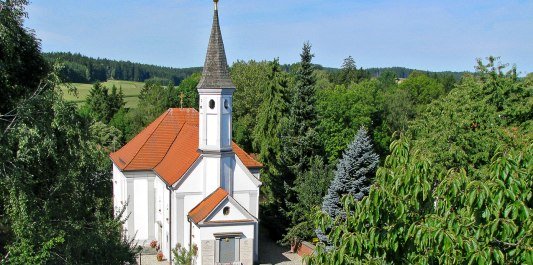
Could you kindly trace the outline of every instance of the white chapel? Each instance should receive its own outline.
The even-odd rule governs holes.
[[[232,97],[235,87],[230,77],[218,17],[217,0],[215,6],[212,29],[202,76],[197,88],[200,96],[199,111],[189,108],[173,108],[166,111],[123,147],[110,155],[113,165],[113,186],[115,211],[125,210],[126,221],[123,228],[127,236],[141,245],[148,246],[153,240],[157,241],[166,260],[172,262],[171,250],[178,244],[187,248],[198,246],[197,264],[253,264],[258,261],[258,234],[259,188],[261,184],[259,172],[262,165],[232,142]]]

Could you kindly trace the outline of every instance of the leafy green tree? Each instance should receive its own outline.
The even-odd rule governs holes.
[[[409,94],[411,99],[415,105],[426,104],[430,103],[433,100],[445,94],[444,86],[435,79],[430,77],[425,74],[415,71],[406,79],[399,85],[400,89],[406,90]]]
[[[378,83],[374,80],[369,80],[356,84],[352,84],[349,89],[341,85],[319,91],[318,96],[317,109],[319,117],[319,136],[327,156],[329,163],[335,164],[340,155],[356,134],[358,129],[362,126],[370,128],[375,124],[374,118],[380,110],[382,104]]]
[[[11,121],[14,116],[12,112],[13,106],[17,105],[19,101],[26,99],[34,95],[41,80],[49,72],[49,67],[41,55],[39,43],[35,39],[31,32],[23,27],[23,18],[25,15],[24,7],[28,1],[24,0],[17,0],[15,1],[0,1],[0,3],[3,7],[0,13],[0,89],[0,114],[2,118]]]
[[[2,218],[7,220],[8,237],[5,247],[8,253],[0,258],[1,264],[122,264],[135,261],[130,242],[124,241],[121,231],[123,223],[113,217],[111,203],[110,163],[102,148],[92,141],[89,129],[89,121],[79,116],[74,104],[64,102],[58,92],[58,78],[54,74],[50,75],[42,69],[49,69],[40,54],[38,41],[21,26],[26,1],[0,1],[3,7],[1,11],[0,43],[4,45],[1,50],[2,93],[8,99],[3,101],[1,107],[8,111],[0,113],[0,182]]]
[[[183,92],[183,105],[182,107],[186,108],[192,108],[199,109],[199,97],[198,92],[196,87],[198,84],[201,77],[201,73],[196,73],[184,79],[180,84],[177,89],[177,94],[179,98]],[[181,103],[181,97],[177,102]],[[181,107],[180,103],[177,106]]]
[[[99,146],[105,148],[106,151],[110,152],[114,152],[122,146],[123,140],[122,132],[118,129],[112,126],[105,124],[101,122],[94,122],[90,127],[90,132],[93,142]]]
[[[127,108],[121,108],[113,117],[108,125],[112,126],[120,131],[122,136],[120,140],[121,143],[125,143],[137,135],[137,134],[141,128],[135,126],[138,124],[142,124],[142,122],[136,123],[132,122],[134,118],[142,118],[140,115],[136,117],[137,111],[135,110],[131,110]]]
[[[233,97],[233,136],[236,142],[244,149],[248,151],[253,151],[251,135],[257,122],[258,109],[263,101],[264,93],[264,88],[268,86],[269,82],[267,75],[270,71],[269,63],[265,61],[257,62],[252,60],[248,62],[240,61],[235,62],[231,68],[231,77],[236,87]]]
[[[36,89],[41,81],[47,74],[49,67],[45,62],[40,53],[39,43],[36,41],[31,32],[23,27],[23,19],[25,15],[24,8],[28,1],[21,0],[19,1],[0,1],[1,8],[0,13],[0,138],[2,138],[6,131],[11,129],[18,118],[16,106],[25,100],[32,98],[42,92]],[[5,247],[12,239],[12,231],[5,210],[7,194],[5,183],[5,174],[0,172],[0,255],[6,252]],[[4,145],[0,143],[0,159],[5,161],[7,152]],[[50,88],[42,87],[42,91]]]
[[[413,120],[416,115],[415,105],[412,101],[408,91],[401,89],[394,89],[385,94],[384,99],[383,109],[384,115],[384,122],[388,127],[388,133],[391,134],[395,132],[403,133],[407,131],[409,121]]]
[[[415,120],[405,135],[391,145],[391,155],[386,158],[384,166],[379,169],[369,195],[358,202],[348,196],[343,202],[346,219],[332,219],[327,213],[320,213],[316,223],[320,229],[332,228],[328,235],[332,249],[326,252],[324,245],[319,244],[316,255],[309,258],[309,264],[392,263],[419,264],[528,264],[533,262],[532,246],[533,242],[532,195],[533,177],[533,137],[531,113],[532,103],[532,88],[517,80],[515,71],[504,72],[502,65],[496,64],[495,58],[490,57],[487,64],[479,62],[477,76],[466,76],[462,82],[447,95],[429,104],[425,112]]]
[[[379,75],[378,80],[383,91],[384,89],[385,91],[396,87],[397,83],[396,83],[397,78],[398,78],[396,73],[392,71],[388,70],[385,71]]]

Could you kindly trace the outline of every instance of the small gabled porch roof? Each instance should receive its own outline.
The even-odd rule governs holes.
[[[256,223],[257,219],[251,214],[231,196],[230,196],[228,192],[220,187],[212,193],[203,200],[190,211],[188,215],[189,220],[200,226],[205,225],[218,225],[227,224],[250,223]],[[245,217],[233,220],[213,220],[213,218],[218,212],[223,210],[219,206],[223,205],[226,201],[227,202],[240,212]]]

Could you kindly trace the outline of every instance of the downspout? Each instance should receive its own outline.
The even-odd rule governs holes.
[[[171,220],[172,214],[172,186],[168,186],[166,187],[169,192],[169,217],[168,221],[169,225],[169,261],[171,265],[172,263],[172,222],[172,218]]]
[[[189,233],[190,231],[189,236],[190,234],[189,243],[189,252],[192,248],[192,223],[190,218],[188,218],[188,221],[190,225],[190,229]]]

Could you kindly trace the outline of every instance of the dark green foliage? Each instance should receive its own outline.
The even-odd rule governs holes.
[[[287,107],[288,103],[287,94],[288,85],[287,80],[287,74],[281,71],[279,61],[276,59],[269,64],[271,70],[267,77],[269,82],[264,89],[264,96],[262,104],[259,106],[257,120],[253,133],[253,149],[258,151],[259,159],[263,164],[268,165],[261,171],[261,178],[263,183],[262,190],[263,194],[267,197],[269,202],[277,201],[281,201],[284,196],[283,188],[278,185],[282,180],[283,167],[281,163],[282,144],[280,140],[281,130],[281,124],[287,115]]]
[[[14,239],[8,246],[10,264],[92,264],[96,263],[119,264],[126,261],[132,262],[134,258],[130,243],[123,240],[121,233],[121,222],[113,219],[110,194],[111,186],[108,158],[92,140],[89,134],[88,122],[80,119],[73,105],[64,102],[54,93],[45,93],[24,104],[24,111],[18,111],[19,120],[2,139],[8,150],[0,167],[3,169],[8,196],[7,208]],[[50,110],[42,113],[34,111],[43,108]]]
[[[456,81],[460,79],[464,74],[468,74],[468,72],[453,72],[449,71],[437,72],[424,71],[402,67],[384,67],[382,68],[370,68],[364,69],[373,77],[380,77],[383,73],[387,72],[391,72],[395,74],[397,78],[408,78],[411,73],[416,71],[425,73],[425,74],[434,76],[441,78],[441,76],[451,76]]]
[[[355,61],[352,56],[345,59],[340,70],[335,70],[330,72],[330,81],[338,85],[343,85],[348,86],[353,83],[357,83],[363,80],[368,79],[371,77],[370,73],[365,70],[361,69],[357,69]]]
[[[263,101],[265,87],[269,86],[269,81],[267,76],[270,71],[269,63],[265,61],[257,62],[252,60],[248,62],[238,61],[233,64],[231,68],[231,76],[236,88],[234,93],[233,114],[233,135],[234,139],[244,150],[253,151],[252,142],[252,132],[256,126],[259,107]]]
[[[24,6],[28,2],[23,0],[16,1],[0,1],[4,8],[0,12],[0,115],[12,114],[12,108],[18,104],[18,102],[33,95],[41,80],[47,73],[49,68],[40,54],[40,48],[39,44],[35,39],[32,33],[23,27]],[[9,119],[14,116],[3,117],[5,119]]]
[[[332,171],[320,156],[315,156],[311,161],[311,168],[299,177],[295,184],[295,191],[297,195],[297,202],[289,204],[292,224],[294,224],[286,233],[282,241],[284,243],[290,243],[295,240],[310,240],[315,237],[314,218],[314,212],[319,209],[322,203],[322,198],[326,195],[328,187],[332,179]]]
[[[183,80],[177,88],[176,94],[179,98],[183,93],[183,106],[181,103],[181,98],[176,100],[177,105],[173,107],[193,108],[198,109],[199,105],[199,97],[198,92],[196,87],[198,84],[201,77],[201,73],[195,73],[188,77]]]
[[[40,55],[38,42],[22,28],[25,1],[0,1],[3,6],[1,15],[0,42],[2,46],[0,59],[2,63],[0,69],[3,94],[0,117],[0,183],[2,227],[2,252],[0,263],[15,264],[122,264],[135,261],[130,243],[123,240],[121,222],[114,218],[111,203],[110,163],[102,148],[94,142],[89,129],[90,121],[79,116],[74,105],[64,102],[58,92],[58,80],[55,75],[47,75],[48,66]],[[9,252],[5,260],[5,249]],[[5,237],[6,230],[9,237]]]
[[[43,53],[46,59],[52,62],[61,62],[63,65],[60,75],[65,82],[89,83],[106,81],[110,79],[143,82],[148,80],[157,81],[165,81],[161,83],[171,82],[175,85],[179,85],[181,81],[194,73],[201,73],[201,67],[184,68],[182,69],[134,63],[127,61],[118,61],[106,59],[96,59],[77,54],[61,52]]]
[[[410,99],[414,104],[418,105],[430,103],[430,102],[446,93],[444,87],[438,80],[431,78],[425,74],[415,71],[410,74],[409,78],[408,78],[399,84],[399,88],[408,92]]]
[[[498,150],[498,146],[504,143],[509,145],[515,141],[506,130],[518,130],[522,126],[530,131],[533,118],[533,103],[531,99],[532,89],[522,82],[518,82],[514,70],[505,73],[501,65],[497,65],[494,58],[489,58],[489,62],[485,65],[479,60],[477,76],[467,76],[462,81],[448,96],[429,105],[415,122],[411,124],[410,134],[416,141],[417,146],[428,146],[432,148],[421,148],[427,156],[447,168],[463,167],[475,171],[489,162]]]
[[[354,137],[361,126],[370,127],[377,123],[379,124],[379,120],[373,120],[380,110],[382,105],[378,83],[376,80],[368,80],[357,84],[353,84],[348,88],[341,85],[319,91],[318,96],[317,108],[320,118],[319,126],[320,130],[319,132],[320,140],[324,146],[325,151],[329,162],[335,164],[342,152]]]
[[[359,202],[349,197],[343,201],[346,219],[332,220],[328,214],[320,213],[316,223],[320,229],[333,228],[328,236],[333,249],[326,252],[322,245],[317,249],[318,254],[310,259],[310,264],[391,263],[402,264],[529,264],[533,262],[533,213],[531,201],[533,194],[533,171],[532,89],[523,82],[518,81],[513,70],[506,73],[501,66],[496,64],[494,58],[490,58],[487,64],[479,63],[477,76],[465,77],[462,82],[447,95],[429,104],[421,115],[413,121],[405,136],[392,144],[391,153],[387,158],[383,167],[379,169],[369,195]]]
[[[290,90],[291,96],[289,108],[289,116],[284,125],[282,139],[284,148],[282,158],[294,177],[307,170],[310,165],[310,159],[315,155],[321,153],[316,129],[318,124],[318,120],[316,108],[316,87],[315,89],[316,80],[314,74],[314,68],[311,62],[314,56],[311,52],[311,46],[307,41],[304,45],[301,55],[301,63],[296,74],[295,80],[296,82],[294,89]],[[288,178],[287,183],[292,186],[294,179]]]
[[[285,169],[281,161],[282,144],[280,140],[282,120],[286,119],[288,102],[287,95],[288,85],[287,74],[281,70],[278,59],[273,60],[275,61],[269,63],[270,72],[267,74],[268,82],[264,88],[264,98],[258,110],[257,123],[254,128],[253,133],[253,149],[258,151],[258,158],[265,166],[261,172],[261,180],[263,184],[261,188],[262,197],[264,197],[262,205],[263,208],[262,213],[267,211],[270,213],[261,216],[263,222],[269,229],[279,235],[283,233],[283,227],[285,227],[283,213],[280,209],[280,205],[284,205],[285,187],[279,183],[283,183]]]
[[[288,107],[288,118],[283,120],[281,132],[282,147],[281,160],[284,168],[283,183],[285,190],[285,203],[280,205],[283,209],[287,209],[285,216],[291,222],[290,227],[294,228],[301,221],[301,216],[295,217],[297,213],[292,205],[298,202],[298,192],[296,189],[296,183],[301,182],[305,172],[311,168],[311,160],[314,156],[322,153],[321,147],[317,131],[318,119],[315,107],[316,99],[316,79],[314,73],[314,68],[311,62],[314,55],[311,52],[311,46],[308,42],[304,44],[301,55],[301,62],[296,73],[295,80],[295,86],[290,90],[291,96],[290,103]]]
[[[384,72],[380,74],[378,78],[377,78],[381,87],[381,89],[385,91],[396,87],[396,83],[398,78],[396,73],[395,73],[391,71],[384,71]]]
[[[86,99],[86,104],[82,112],[86,116],[90,117],[96,121],[100,121],[105,123],[109,123],[113,116],[125,105],[124,96],[121,88],[118,92],[114,84],[110,94],[107,87],[98,82],[93,85],[93,86],[88,97]]]

